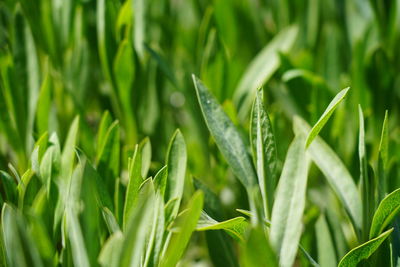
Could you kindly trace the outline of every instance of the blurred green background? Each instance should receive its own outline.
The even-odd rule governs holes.
[[[400,0],[394,0],[247,0],[217,0],[213,1],[191,0],[100,0],[96,1],[60,0],[1,0],[0,8],[0,169],[7,169],[9,161],[20,173],[27,168],[34,143],[45,131],[56,132],[63,144],[70,124],[76,115],[81,115],[79,147],[91,158],[95,157],[95,139],[102,114],[107,109],[113,118],[120,120],[123,149],[123,169],[127,167],[127,155],[131,155],[135,145],[148,135],[152,144],[151,174],[162,166],[169,140],[176,128],[181,129],[188,147],[188,169],[191,174],[205,183],[221,198],[228,214],[235,213],[234,208],[246,208],[245,190],[239,185],[210,137],[201,114],[190,75],[194,73],[208,86],[247,140],[248,121],[251,103],[256,88],[263,86],[267,109],[272,119],[278,150],[278,157],[282,162],[292,137],[292,115],[299,115],[313,125],[336,93],[347,86],[351,87],[348,98],[335,113],[333,119],[320,134],[332,146],[357,180],[359,175],[357,143],[358,129],[357,105],[361,103],[366,119],[366,142],[370,160],[376,159],[385,110],[389,111],[389,192],[400,186],[399,160],[400,152]],[[317,169],[312,168],[309,189],[310,199],[318,201],[324,185]],[[310,207],[310,220],[314,218]]]

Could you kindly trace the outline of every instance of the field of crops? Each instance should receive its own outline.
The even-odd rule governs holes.
[[[226,267],[359,266],[400,267],[400,0],[82,0],[0,0],[0,266],[23,267],[72,266],[195,267],[218,266]]]

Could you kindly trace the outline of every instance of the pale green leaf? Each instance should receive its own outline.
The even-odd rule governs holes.
[[[258,181],[260,188],[263,201],[264,211],[266,218],[269,218],[272,209],[274,192],[276,180],[277,155],[276,148],[275,139],[270,119],[263,105],[263,100],[262,89],[257,93],[252,109],[250,131],[250,137],[253,156],[257,172]]]
[[[351,175],[343,163],[333,150],[320,137],[316,137],[312,144],[310,146],[307,151],[312,160],[322,172],[333,189],[343,204],[351,219],[354,225],[357,229],[361,229],[362,223],[362,209],[361,198],[356,185]],[[307,134],[310,130],[310,126],[305,121],[298,117],[295,117],[294,122],[294,129],[296,133],[300,133]]]
[[[103,246],[101,251],[99,255],[98,261],[102,267],[118,267],[120,251],[122,250],[122,247],[124,239],[122,232],[118,231],[117,231],[111,235],[107,240]]]
[[[4,204],[2,210],[1,218],[2,234],[6,255],[8,266],[15,267],[27,267],[32,266],[39,267],[44,266],[40,257],[39,252],[36,245],[27,231],[27,226],[20,213],[8,204]]]
[[[87,249],[85,245],[84,238],[80,224],[77,216],[71,207],[67,207],[66,210],[67,226],[67,230],[72,250],[72,255],[73,261],[75,266],[89,267],[90,265],[89,257],[87,251]]]
[[[302,217],[305,206],[306,190],[308,172],[309,164],[309,160],[304,147],[304,139],[303,135],[297,135],[290,146],[286,157],[282,172],[277,189],[276,196],[272,212],[270,236],[271,243],[279,257],[280,266],[285,267],[291,267],[297,254],[298,246],[302,230]]]
[[[337,259],[334,245],[330,231],[325,216],[321,214],[317,221],[315,226],[316,230],[317,245],[318,253],[318,260],[320,265],[324,267],[333,267],[337,266]]]
[[[68,179],[66,180],[70,179],[68,178],[72,172],[74,162],[75,158],[75,148],[77,144],[78,140],[79,120],[79,116],[77,116],[72,123],[69,129],[69,130],[63,149],[61,157],[61,170],[63,175],[63,179]]]

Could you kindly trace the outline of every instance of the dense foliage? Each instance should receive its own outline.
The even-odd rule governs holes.
[[[0,5],[0,186],[1,221],[0,266],[270,266],[400,266],[400,0],[369,0],[296,0],[249,1],[235,0],[64,0],[1,0]]]

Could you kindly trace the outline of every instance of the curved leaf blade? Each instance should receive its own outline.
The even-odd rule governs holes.
[[[338,266],[339,267],[356,267],[359,262],[370,257],[379,247],[386,238],[390,235],[393,230],[394,229],[390,229],[379,236],[353,249],[344,256],[341,260]]]
[[[224,230],[238,241],[244,241],[244,233],[248,226],[248,223],[244,217],[237,217],[220,222],[216,221],[203,211],[197,224],[196,231],[220,230]]]
[[[282,52],[285,53],[289,51],[293,45],[298,35],[298,26],[292,26],[283,30],[270,42],[261,50],[248,66],[239,83],[235,91],[234,100],[235,104],[238,105],[242,102],[239,111],[240,118],[243,119],[248,113],[249,109],[251,106],[251,102],[257,89],[267,82],[279,67],[280,65],[280,58],[278,52]]]
[[[313,161],[323,173],[330,185],[338,196],[350,216],[350,218],[357,229],[361,229],[362,223],[362,206],[360,194],[354,181],[349,172],[343,163],[333,150],[320,137],[316,137],[313,143],[309,147],[307,151]],[[295,117],[294,122],[294,129],[296,133],[308,134],[310,127],[305,121],[299,117]]]
[[[349,87],[340,91],[334,98],[330,103],[315,125],[313,127],[308,135],[306,142],[306,148],[310,147],[309,146],[322,129],[332,115],[334,111],[346,96],[350,88]]]
[[[394,218],[400,210],[400,188],[387,195],[387,196],[381,201],[376,211],[372,220],[370,231],[370,238],[373,238],[379,235],[384,229]]]

